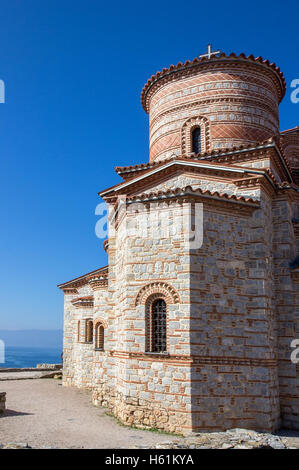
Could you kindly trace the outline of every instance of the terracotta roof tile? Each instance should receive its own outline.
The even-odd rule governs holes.
[[[73,303],[83,300],[91,301],[95,298],[92,296],[87,296],[83,297],[78,297],[70,301]]]
[[[286,82],[282,72],[279,67],[272,63],[268,60],[264,60],[261,56],[255,58],[252,54],[247,57],[243,52],[238,56],[234,53],[227,55],[224,53],[222,53],[218,56],[213,56],[209,59],[205,57],[201,58],[194,58],[192,62],[188,59],[185,63],[179,62],[176,66],[172,65],[167,68],[163,68],[162,71],[159,71],[149,79],[143,88],[141,95],[141,102],[143,107],[146,112],[148,112],[148,109],[146,101],[146,96],[149,90],[153,84],[161,78],[176,72],[183,68],[188,68],[205,64],[209,63],[213,64],[224,60],[229,61],[229,60],[238,61],[247,61],[249,64],[253,62],[254,63],[263,65],[268,67],[276,74],[281,86],[281,93],[280,100],[282,99],[285,93],[286,89]]]
[[[132,196],[127,198],[127,201],[139,201],[151,199],[165,198],[182,196],[187,195],[195,196],[197,195],[201,196],[222,198],[228,201],[242,202],[252,204],[257,206],[259,205],[259,201],[253,199],[253,198],[224,193],[216,191],[212,192],[208,190],[199,189],[194,189],[190,186],[186,186],[185,188],[178,188],[171,190],[146,193],[141,194]]]
[[[60,284],[56,287],[62,288],[67,285],[70,284],[78,282],[85,279],[88,279],[98,274],[100,275],[107,276],[108,274],[108,266],[104,266],[106,267],[99,268],[95,270],[78,277]]]
[[[137,170],[138,172],[160,166],[166,163],[177,159],[190,161],[194,160],[199,161],[197,160],[204,161],[208,157],[219,156],[228,154],[237,153],[240,151],[246,151],[244,150],[252,151],[262,146],[266,146],[272,143],[278,146],[280,145],[278,139],[273,137],[263,141],[255,144],[249,145],[241,145],[237,147],[219,149],[215,150],[211,150],[207,152],[203,152],[198,154],[179,156],[175,155],[161,161],[157,161],[127,166],[122,167],[118,166],[114,168],[117,173],[123,177],[123,174],[128,173],[132,173]]]

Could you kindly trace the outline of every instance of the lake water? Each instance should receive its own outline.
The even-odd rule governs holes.
[[[43,348],[16,347],[15,347],[5,347],[5,363],[0,363],[0,368],[19,368],[36,367],[36,364],[43,363],[47,363],[56,364],[61,363],[61,349]]]

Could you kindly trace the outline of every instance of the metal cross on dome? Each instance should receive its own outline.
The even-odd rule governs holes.
[[[199,55],[199,58],[207,57],[209,59],[213,56],[220,53],[221,52],[220,50],[216,51],[212,51],[212,45],[210,44],[209,43],[207,47],[208,51],[207,54],[205,54]]]

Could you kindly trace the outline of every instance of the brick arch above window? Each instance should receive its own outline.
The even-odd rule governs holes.
[[[183,125],[181,129],[181,145],[182,155],[188,155],[193,152],[192,145],[192,132],[197,128],[201,128],[201,153],[206,152],[210,150],[210,129],[209,120],[205,117],[199,116],[195,116],[188,119]]]
[[[154,299],[163,298],[167,304],[175,304],[180,303],[179,293],[170,285],[168,283],[162,282],[157,281],[146,285],[141,288],[138,293],[135,300],[135,306],[142,305],[146,305],[150,301],[152,302]]]
[[[90,343],[94,342],[93,341],[93,320],[90,318],[86,319],[85,320],[85,342]]]
[[[108,328],[106,327],[108,326],[106,321],[100,317],[98,317],[94,319],[94,323],[95,329],[100,322],[104,327],[104,328]]]
[[[104,350],[105,331],[105,327],[104,325],[101,321],[97,321],[97,322],[95,325],[95,349],[98,350]]]

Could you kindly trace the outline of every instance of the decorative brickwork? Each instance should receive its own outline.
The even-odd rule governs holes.
[[[239,427],[271,432],[283,426],[299,430],[299,387],[298,366],[291,361],[291,341],[299,338],[299,267],[299,189],[298,185],[299,157],[298,127],[279,133],[278,105],[285,92],[285,80],[276,66],[260,58],[220,54],[209,59],[198,59],[164,69],[149,80],[142,93],[142,103],[150,119],[150,162],[115,169],[124,181],[101,192],[101,196],[116,209],[120,195],[124,205],[109,222],[109,241],[105,240],[104,247],[109,257],[109,265],[59,285],[64,292],[64,354],[63,383],[92,390],[93,404],[108,407],[124,424],[147,428],[154,427],[171,432],[213,431]],[[155,224],[151,224],[152,214],[157,215]],[[192,243],[199,236],[200,244]],[[141,233],[133,231],[142,226]]]
[[[181,131],[185,122],[191,119],[200,120],[205,119],[205,124],[209,129],[203,150],[211,148],[216,149],[234,147],[242,144],[247,145],[258,142],[279,134],[278,121],[278,105],[285,91],[285,83],[282,75],[277,68],[273,67],[268,63],[258,59],[220,55],[209,60],[201,59],[171,67],[167,72],[163,71],[150,79],[142,93],[142,104],[150,116],[150,161],[163,160],[174,154],[179,155],[189,154],[190,150],[184,139],[184,135]]]
[[[172,304],[176,304],[180,302],[179,296],[175,289],[167,283],[163,282],[153,282],[142,287],[138,293],[135,302],[135,306],[141,305],[145,305],[148,301],[149,298],[153,298],[153,295],[157,297],[161,296],[165,299],[167,303]]]
[[[95,326],[95,348],[99,350],[104,350],[104,326],[102,322],[98,321]]]
[[[181,139],[182,155],[190,154],[195,151],[192,147],[192,131],[198,127],[201,129],[201,152],[206,152],[210,150],[210,137],[209,122],[207,118],[201,117],[191,117],[183,124],[181,134],[182,132]]]
[[[92,343],[93,341],[93,320],[91,319],[86,319],[85,322],[85,341],[88,343]]]

